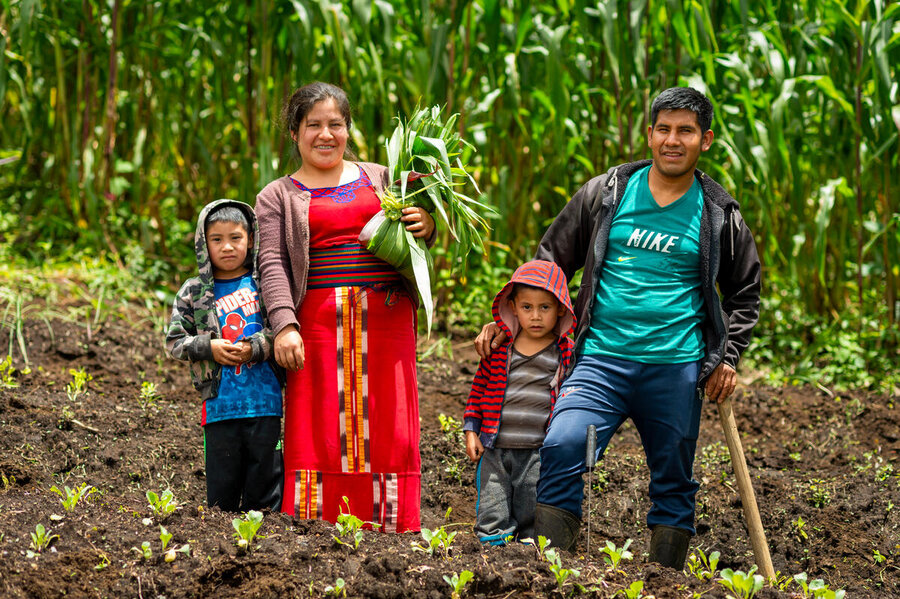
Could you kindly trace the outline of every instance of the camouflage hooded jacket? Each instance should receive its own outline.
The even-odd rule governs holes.
[[[183,284],[176,297],[166,338],[166,352],[176,359],[190,362],[191,377],[194,386],[201,394],[203,400],[217,396],[222,367],[213,360],[211,341],[223,337],[215,306],[214,281],[213,269],[209,256],[205,232],[206,217],[213,209],[225,205],[233,206],[242,210],[247,217],[252,235],[252,244],[248,252],[246,263],[258,288],[259,278],[257,263],[259,240],[257,221],[253,209],[247,204],[234,200],[221,199],[210,203],[199,214],[195,235],[195,246],[200,276],[190,278]],[[248,338],[252,348],[252,364],[272,357],[272,336],[260,294],[261,309],[266,328]],[[273,363],[273,370],[280,379],[280,369]]]

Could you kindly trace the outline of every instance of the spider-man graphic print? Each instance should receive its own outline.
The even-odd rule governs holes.
[[[202,424],[237,418],[244,418],[264,416],[282,416],[281,390],[276,377],[267,363],[256,364],[248,363],[235,366],[222,366],[222,375],[217,396],[205,401]],[[252,277],[249,273],[241,277],[215,281],[215,306],[220,325],[222,338],[234,344],[247,340],[264,329],[258,291]]]

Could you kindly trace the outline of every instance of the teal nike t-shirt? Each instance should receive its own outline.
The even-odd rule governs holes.
[[[607,250],[592,312],[591,326],[581,352],[655,364],[681,363],[701,359],[705,352],[701,328],[705,310],[702,299],[699,251],[699,235],[703,200],[701,187],[696,179],[684,195],[665,207],[660,207],[651,194],[648,182],[649,166],[635,172],[629,180],[620,206],[612,222]]]

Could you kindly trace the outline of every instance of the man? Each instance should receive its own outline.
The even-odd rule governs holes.
[[[535,258],[557,262],[569,279],[581,268],[585,268],[576,303],[575,365],[560,391],[542,450],[535,531],[563,549],[573,550],[581,518],[587,425],[597,426],[597,456],[602,456],[614,432],[627,417],[632,419],[642,440],[650,471],[648,527],[652,529],[649,560],[681,570],[694,529],[696,482],[691,479],[703,394],[720,403],[735,390],[736,367],[759,315],[760,265],[753,237],[740,215],[738,203],[717,183],[696,168],[699,156],[712,145],[712,105],[706,96],[691,88],[669,88],[653,101],[648,138],[653,160],[619,165],[584,185],[558,215],[542,239]],[[488,324],[474,342],[482,357],[498,344],[497,330]]]

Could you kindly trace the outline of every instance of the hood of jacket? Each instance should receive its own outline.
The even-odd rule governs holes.
[[[541,260],[532,260],[522,265],[515,271],[510,280],[495,297],[492,307],[492,313],[494,320],[507,335],[510,340],[515,339],[521,327],[508,302],[514,285],[520,283],[548,291],[553,294],[565,309],[563,315],[558,318],[555,329],[558,338],[567,337],[574,329],[577,322],[569,294],[567,278],[558,265],[552,262]]]
[[[219,199],[206,205],[199,214],[194,239],[199,275],[202,285],[212,287],[214,280],[213,269],[209,254],[206,236],[206,221],[209,214],[213,211],[224,206],[231,206],[240,209],[246,216],[249,226],[248,232],[252,238],[252,243],[248,245],[248,250],[244,264],[249,270],[254,279],[258,281],[257,262],[256,258],[259,248],[259,239],[258,224],[253,208],[244,202],[228,199]]]

